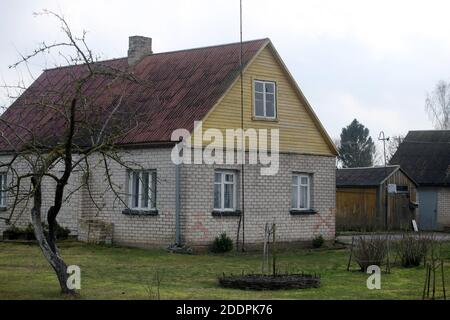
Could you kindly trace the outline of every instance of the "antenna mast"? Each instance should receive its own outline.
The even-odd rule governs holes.
[[[245,146],[244,123],[244,109],[243,86],[243,40],[242,33],[243,35],[242,28],[242,0],[240,0],[240,59],[239,57],[240,65],[240,84],[241,106],[241,118],[242,140],[242,154],[241,177],[241,187],[242,209],[241,213],[242,217],[242,251],[245,251],[245,192],[244,194],[245,188],[244,170],[245,160]]]

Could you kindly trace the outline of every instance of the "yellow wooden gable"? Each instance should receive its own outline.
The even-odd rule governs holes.
[[[269,40],[266,44],[247,66],[244,70],[243,75],[244,119],[244,129],[252,128],[257,129],[279,129],[280,152],[287,152],[324,155],[337,155],[336,148],[305,98]],[[241,128],[241,91],[240,76],[233,84],[203,120],[203,131],[212,128],[220,129],[225,137],[225,129]],[[277,116],[275,120],[265,120],[257,119],[253,114],[253,80],[267,80],[276,82],[277,99]]]

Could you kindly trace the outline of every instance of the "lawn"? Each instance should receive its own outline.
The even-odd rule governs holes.
[[[347,272],[346,267],[349,253],[348,249],[312,250],[302,249],[278,253],[279,268],[321,274],[322,286],[318,289],[270,291],[245,291],[220,288],[217,284],[217,276],[223,273],[259,272],[261,259],[260,253],[213,255],[189,255],[171,254],[161,250],[146,250],[142,249],[88,245],[76,242],[62,242],[60,246],[62,254],[68,264],[80,265],[81,271],[81,284],[80,299],[149,299],[149,287],[157,269],[162,276],[160,291],[162,299],[421,299],[425,271],[424,267],[406,269],[393,266],[391,274],[382,274],[380,290],[368,290],[366,286],[367,274],[360,272]],[[0,299],[61,299],[56,278],[37,246],[32,244],[0,242]],[[450,287],[450,245],[446,244],[444,248],[446,283]]]

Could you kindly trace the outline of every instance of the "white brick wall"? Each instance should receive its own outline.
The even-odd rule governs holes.
[[[335,159],[330,157],[290,154],[280,154],[280,170],[276,176],[260,176],[260,166],[246,165],[245,170],[245,235],[247,243],[258,243],[262,241],[265,222],[276,222],[279,241],[308,241],[320,233],[327,239],[333,239],[335,231]],[[125,215],[121,213],[125,207],[110,189],[106,177],[103,163],[100,157],[90,158],[91,173],[89,178],[91,197],[85,188],[74,193],[67,204],[66,202],[58,218],[59,224],[70,227],[77,235],[80,219],[95,219],[113,223],[113,239],[115,243],[148,246],[152,245],[165,246],[175,242],[175,166],[170,159],[171,149],[136,149],[120,153],[122,160],[140,168],[157,170],[157,216],[133,215]],[[182,237],[189,245],[208,245],[221,231],[226,231],[232,239],[235,239],[239,217],[212,217],[214,172],[215,168],[240,170],[240,165],[182,165],[181,172],[182,181],[181,190]],[[312,174],[312,207],[318,211],[316,215],[290,215],[291,182],[293,172],[304,172]],[[111,179],[125,202],[127,169],[115,162],[110,161]],[[53,196],[54,184],[46,180],[43,189],[44,200],[43,213],[47,210]],[[82,171],[76,171],[70,179],[68,192],[77,187],[85,176]],[[16,225],[25,226],[29,223],[29,210],[16,220]],[[4,221],[0,219],[0,232],[5,229]],[[100,209],[92,203],[91,195]],[[9,212],[0,212],[1,216],[6,216]],[[86,234],[80,231],[80,237]]]
[[[279,241],[303,241],[312,239],[316,235],[322,234],[325,239],[333,239],[335,232],[335,159],[331,157],[285,154],[280,154],[280,165],[279,174],[272,176],[260,176],[260,166],[245,165],[245,238],[247,243],[261,243],[263,236],[265,223],[276,222]],[[231,169],[240,170],[240,165],[182,165],[182,214],[183,238],[189,244],[205,245],[209,243],[219,234],[224,231],[234,240],[236,236],[239,217],[222,217],[212,216],[213,204],[214,169]],[[311,173],[313,177],[312,205],[319,213],[310,215],[290,215],[290,208],[292,172],[302,172]]]
[[[438,196],[437,202],[438,200],[437,208],[438,216],[437,221],[438,219],[438,227],[441,229],[450,227],[450,188],[441,188],[439,189],[438,190]]]
[[[70,228],[73,234],[77,234],[78,224],[78,218],[81,213],[82,192],[77,192],[71,193],[80,185],[81,173],[75,172],[71,177],[66,188],[64,196],[68,197],[65,202],[59,214],[57,219],[60,225]],[[33,203],[33,199],[29,199],[28,203],[23,202],[18,205],[10,221],[18,227],[25,227],[31,222],[30,211]],[[42,220],[46,222],[46,213],[52,204],[56,184],[53,179],[47,177],[43,179],[42,194]],[[29,165],[24,161],[17,161],[14,167],[18,172],[30,172]],[[7,199],[7,203],[8,211],[0,211],[0,217],[5,218],[9,217],[11,213],[11,207],[14,201],[10,195]],[[21,182],[22,187],[21,190],[28,191],[31,183],[29,178]],[[0,219],[0,234],[9,227],[5,223],[5,219]],[[62,165],[61,163],[54,168],[53,173],[61,176]],[[6,163],[10,157],[6,156],[0,156],[0,163]],[[11,183],[12,174],[8,172],[8,183]]]

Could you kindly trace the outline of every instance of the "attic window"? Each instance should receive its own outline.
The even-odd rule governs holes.
[[[276,82],[270,81],[254,80],[254,116],[257,117],[271,119],[276,119]]]

